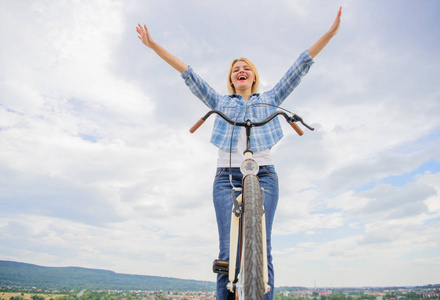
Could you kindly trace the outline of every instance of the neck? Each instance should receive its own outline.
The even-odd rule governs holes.
[[[250,90],[240,91],[236,91],[237,95],[238,95],[242,96],[245,100],[245,102],[247,102],[251,94],[251,90],[249,89]]]

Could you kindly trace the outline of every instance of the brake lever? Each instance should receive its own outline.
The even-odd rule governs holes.
[[[298,121],[304,126],[309,129],[309,130],[314,131],[314,128],[305,123],[301,117],[295,114],[294,113],[292,117],[291,118],[294,122]]]

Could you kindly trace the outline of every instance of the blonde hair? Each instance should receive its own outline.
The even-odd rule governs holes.
[[[242,61],[246,63],[251,69],[254,74],[255,78],[255,81],[252,86],[251,93],[257,93],[258,91],[259,79],[259,75],[255,66],[249,59],[242,57],[243,58],[235,59],[233,60],[230,66],[228,75],[227,84],[228,90],[230,94],[232,94],[236,93],[236,91],[233,85],[232,86],[231,77],[232,71],[234,64],[238,61]]]

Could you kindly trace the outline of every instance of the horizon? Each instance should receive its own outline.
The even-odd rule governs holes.
[[[363,289],[372,288],[408,288],[421,287],[436,286],[440,287],[440,282],[438,283],[428,283],[423,285],[419,285],[411,286],[404,285],[386,286],[388,285],[380,286],[318,286],[320,285],[312,286],[275,286],[276,289],[287,288],[295,288],[318,289],[341,289],[348,288],[346,289],[365,288]],[[139,276],[152,277],[169,278],[181,280],[186,280],[204,282],[209,282],[215,284],[215,281],[200,280],[194,279],[183,278],[179,278],[168,276],[162,276],[146,275],[126,273],[121,273],[110,270],[105,269],[101,269],[89,268],[78,266],[45,266],[23,262],[3,260],[0,260],[1,261],[30,265],[46,268],[77,268],[89,270],[95,270],[112,272],[113,273],[123,275]]]

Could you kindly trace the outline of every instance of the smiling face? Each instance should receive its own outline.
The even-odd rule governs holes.
[[[233,86],[234,86],[236,90],[251,89],[252,86],[255,81],[255,76],[251,67],[244,61],[237,61],[232,67],[231,78],[231,82]]]
[[[228,89],[230,93],[242,94],[244,92],[253,93],[257,92],[258,82],[258,74],[256,70],[254,65],[248,59],[242,58],[233,61],[229,72],[229,76]]]
[[[232,67],[232,71],[230,77],[231,82],[236,91],[236,93],[240,93],[242,91],[251,90],[253,85],[255,81],[255,76],[251,67],[244,61],[236,61]]]

